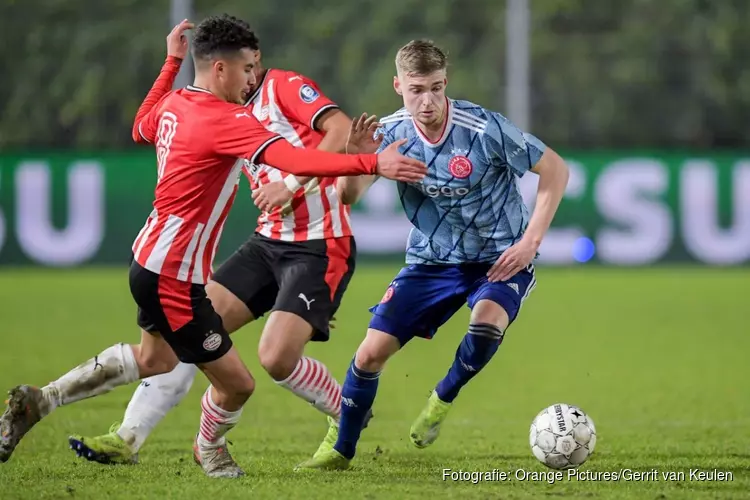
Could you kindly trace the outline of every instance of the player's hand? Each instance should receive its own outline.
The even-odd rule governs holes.
[[[284,181],[276,181],[264,185],[253,191],[252,196],[253,202],[261,211],[270,212],[273,208],[283,206],[293,198],[294,194],[289,190]]]
[[[195,26],[186,19],[177,25],[176,25],[166,38],[167,44],[167,52],[168,56],[172,56],[184,60],[187,54],[188,48],[188,43],[187,38],[184,33],[187,29],[191,29]]]
[[[330,329],[334,329],[336,328],[335,324],[336,320],[335,316],[329,320],[329,327]]]
[[[367,113],[363,113],[360,117],[352,121],[347,140],[345,152],[348,154],[368,154],[375,153],[382,142],[383,137],[382,134],[375,135],[381,125],[377,120],[376,114],[368,117]]]
[[[378,156],[377,170],[376,174],[389,179],[405,182],[420,182],[427,173],[427,168],[424,163],[412,158],[407,157],[398,152],[398,148],[407,142],[406,138],[395,142],[382,151]]]
[[[522,239],[519,242],[507,249],[493,265],[487,273],[488,281],[493,282],[500,282],[508,280],[531,263],[535,256],[538,248],[531,242]]]

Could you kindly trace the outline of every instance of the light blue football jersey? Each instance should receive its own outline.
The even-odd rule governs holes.
[[[424,162],[428,165],[428,173],[420,183],[397,183],[401,203],[413,227],[409,235],[406,253],[406,264],[457,264],[494,261],[508,248],[521,238],[528,224],[529,215],[518,186],[518,179],[536,165],[547,147],[539,139],[518,129],[504,116],[467,101],[448,99],[448,113],[445,130],[439,140],[433,143],[422,134],[405,108],[380,120],[383,140],[380,150],[401,138],[409,141],[400,148],[401,153]]]

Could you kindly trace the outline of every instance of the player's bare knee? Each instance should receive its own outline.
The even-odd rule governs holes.
[[[400,344],[396,338],[386,333],[377,330],[369,329],[366,338],[359,347],[355,356],[355,365],[360,369],[369,372],[377,372],[382,371],[388,359],[400,349]]]
[[[495,302],[490,300],[480,300],[475,305],[471,312],[470,322],[474,324],[480,323],[494,325],[502,330],[506,329],[509,323],[509,318],[508,314],[502,306]]]
[[[139,369],[139,373],[142,378],[154,376],[172,371],[177,365],[179,361],[174,353],[161,350],[155,351],[151,350],[139,349],[136,355],[136,360]]]
[[[274,380],[279,381],[286,379],[292,374],[300,358],[299,354],[288,351],[277,345],[260,343],[258,353],[260,364],[264,369]]]
[[[236,331],[246,324],[255,319],[245,303],[237,297],[225,287],[215,282],[211,281],[205,286],[206,293],[214,309],[221,318],[224,326],[228,333],[232,333]]]
[[[141,341],[139,345],[133,347],[133,353],[139,368],[139,373],[142,378],[153,376],[169,372],[175,368],[179,362],[175,353],[166,341],[157,333],[149,333],[142,329],[141,336]]]
[[[145,360],[145,364],[149,367],[154,374],[160,374],[167,373],[173,370],[177,365],[179,361],[175,356],[163,355],[157,358],[149,358]]]
[[[355,365],[357,368],[366,372],[377,372],[382,371],[388,358],[376,352],[366,349],[359,349],[356,354],[355,359]]]
[[[292,374],[300,359],[305,345],[300,346],[296,345],[290,338],[280,335],[267,335],[265,331],[258,348],[258,357],[261,365],[264,369],[274,380],[279,381],[286,379]]]
[[[271,315],[263,331],[258,348],[259,361],[268,374],[276,381],[284,380],[292,374],[303,354],[304,349],[312,334],[312,326],[303,319],[295,314],[281,311],[275,311]]]

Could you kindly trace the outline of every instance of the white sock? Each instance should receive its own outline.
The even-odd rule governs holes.
[[[341,393],[341,387],[323,363],[308,357],[302,357],[291,375],[283,381],[277,381],[277,384],[288,389],[296,395],[310,403],[320,411],[338,420],[340,415]]]
[[[233,428],[239,420],[242,413],[242,408],[233,412],[225,410],[216,405],[212,399],[211,392],[212,386],[209,386],[202,398],[201,403],[202,411],[198,436],[197,441],[199,446],[206,448],[211,448],[225,445],[225,436],[229,430]]]
[[[131,346],[126,344],[117,344],[104,350],[100,354],[76,367],[55,381],[42,388],[42,392],[49,406],[42,411],[46,415],[58,406],[67,405],[88,398],[106,393],[116,387],[128,384],[139,379],[139,370]]]
[[[171,372],[144,379],[137,388],[126,409],[123,421],[117,432],[130,446],[133,451],[137,452],[158,423],[165,417],[168,412],[186,396],[192,385],[198,370],[196,365],[183,363],[179,363]]]

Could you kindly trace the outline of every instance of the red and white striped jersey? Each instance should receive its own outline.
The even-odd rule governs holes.
[[[167,94],[142,117],[137,116],[135,126],[142,139],[155,144],[157,156],[158,174],[153,210],[132,246],[135,260],[143,267],[155,273],[187,282],[206,284],[212,273],[212,265],[224,223],[235,198],[243,163],[239,158],[248,158],[253,164],[267,146],[281,137],[267,130],[243,107],[223,101],[206,90],[190,86]]]
[[[315,122],[325,111],[339,107],[321,92],[315,82],[297,73],[275,69],[269,69],[255,92],[247,104],[256,118],[270,131],[280,135],[293,145],[300,148],[316,148],[324,136],[315,126]],[[340,203],[336,188],[336,178],[324,177],[311,180],[304,188],[300,188],[286,205],[260,214],[256,231],[269,238],[287,241],[300,241],[335,238],[352,235],[349,206]],[[268,183],[285,179],[289,174],[265,164],[258,165],[246,162],[245,173],[253,190]]]

